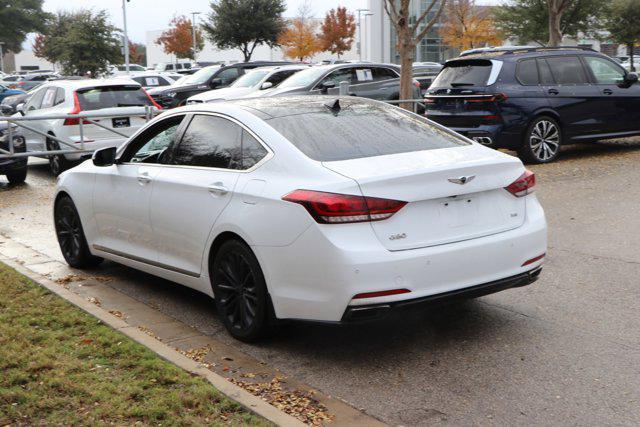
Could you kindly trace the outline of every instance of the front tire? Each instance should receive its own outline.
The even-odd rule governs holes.
[[[8,181],[11,185],[15,185],[23,183],[26,179],[27,175],[27,167],[25,166],[24,168],[17,171],[13,171],[6,174],[6,175]]]
[[[71,198],[67,196],[64,196],[56,202],[54,210],[54,221],[55,229],[61,251],[67,263],[72,267],[81,269],[96,266],[101,263],[104,259],[92,255],[89,249],[78,212]]]
[[[246,342],[254,342],[263,338],[268,334],[270,326],[270,304],[265,279],[257,259],[249,247],[244,243],[238,240],[229,240],[222,244],[218,250],[210,266],[212,284],[217,310],[227,331],[236,339]]]
[[[518,156],[527,163],[539,164],[552,162],[558,158],[562,141],[562,134],[560,124],[554,119],[547,116],[542,116],[537,118],[530,124],[525,133],[521,146],[518,150]]]

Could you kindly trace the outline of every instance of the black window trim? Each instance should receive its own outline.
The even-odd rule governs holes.
[[[123,144],[117,153],[116,164],[131,165],[158,166],[171,166],[157,163],[144,163],[127,161],[123,161],[122,157],[130,154],[130,150],[133,144],[135,144],[137,139],[148,130],[153,127],[155,127],[159,124],[172,119],[178,116],[184,116],[174,136],[174,140],[170,144],[168,148],[172,150],[174,149],[178,137],[181,139],[186,127],[187,120],[189,117],[189,113],[181,112],[176,112],[176,113],[166,116],[159,120],[153,122],[149,125],[142,128],[129,139],[126,144]],[[137,148],[142,148],[143,145]],[[148,139],[145,143],[149,141]]]
[[[540,73],[538,61],[536,57],[531,57],[527,58],[523,58],[519,59],[516,63],[515,73],[515,77],[519,84],[523,86],[527,86],[530,87],[534,86],[538,86],[538,87],[542,85],[540,77]],[[537,74],[537,79],[538,83],[536,84],[526,84],[521,81],[518,75],[518,68],[523,61],[533,61],[535,65]]]
[[[581,60],[587,72],[587,75],[592,85],[601,86],[605,85],[606,86],[616,85],[618,84],[606,83],[598,83],[596,77],[588,63],[586,61],[586,57],[591,57],[601,59],[609,62],[613,64],[620,70],[623,72],[623,79],[628,74],[627,70],[614,61],[604,57],[597,55],[580,55]]]
[[[175,116],[185,114],[185,116],[178,130],[174,136],[174,140],[169,148],[173,153],[181,142],[185,132],[195,115],[206,115],[213,116],[228,120],[238,125],[256,139],[261,146],[267,151],[266,155],[251,167],[247,169],[233,169],[202,166],[174,165],[151,163],[122,162],[122,164],[129,165],[138,165],[175,168],[179,168],[201,170],[209,170],[230,172],[243,173],[248,173],[252,172],[264,164],[274,156],[273,150],[252,130],[235,118],[222,113],[205,111],[189,111],[188,113],[180,112],[163,118],[163,121]],[[127,152],[127,147],[148,127],[146,127],[132,137],[123,149],[120,157]]]

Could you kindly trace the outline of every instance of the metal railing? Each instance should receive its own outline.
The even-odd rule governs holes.
[[[88,112],[76,114],[37,116],[15,116],[4,117],[0,116],[0,122],[4,121],[7,122],[6,139],[8,143],[8,149],[4,149],[0,148],[0,159],[27,157],[31,156],[38,157],[47,157],[60,154],[91,153],[93,150],[85,148],[85,125],[94,125],[127,139],[130,136],[114,128],[111,128],[97,122],[96,119],[128,117],[135,116],[142,116],[146,122],[150,121],[155,115],[159,114],[159,110],[152,106],[145,106],[140,108],[128,107],[126,113],[112,114],[108,114],[97,112]],[[15,127],[20,127],[70,148],[54,150],[16,152],[14,145],[14,138],[16,131]],[[67,119],[78,120],[79,132],[79,141],[66,140],[28,125],[27,122],[34,122],[46,120],[65,120]]]

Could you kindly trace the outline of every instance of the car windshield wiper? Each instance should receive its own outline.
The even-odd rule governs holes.
[[[476,85],[474,83],[464,82],[455,82],[450,84],[453,87],[468,86],[472,86]]]

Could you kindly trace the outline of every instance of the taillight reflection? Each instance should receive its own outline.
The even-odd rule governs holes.
[[[508,191],[512,194],[517,197],[523,197],[534,192],[535,188],[536,181],[534,173],[528,170],[526,170],[518,179],[505,188]]]

